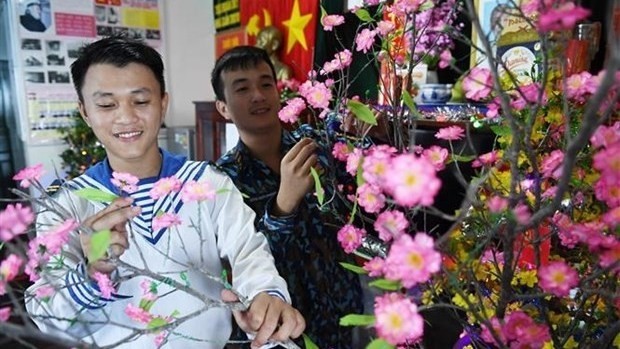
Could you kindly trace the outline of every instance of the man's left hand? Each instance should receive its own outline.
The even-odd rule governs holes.
[[[268,341],[275,341],[284,342],[291,338],[297,338],[302,334],[305,328],[305,320],[299,311],[277,297],[264,293],[259,293],[253,300],[248,311],[234,311],[233,314],[240,328],[247,333],[257,333],[251,344],[251,348],[259,348]],[[221,293],[222,300],[226,302],[233,302],[238,301],[238,297],[234,293],[229,290],[223,290]]]

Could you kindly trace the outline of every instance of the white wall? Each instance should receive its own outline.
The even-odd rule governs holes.
[[[167,71],[166,77],[170,96],[170,104],[166,122],[167,126],[190,126],[195,124],[194,109],[193,101],[208,100],[215,100],[210,83],[210,73],[214,65],[215,48],[214,39],[215,32],[213,16],[213,0],[164,0],[165,44],[165,60]]]

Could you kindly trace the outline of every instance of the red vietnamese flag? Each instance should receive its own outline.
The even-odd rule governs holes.
[[[241,25],[245,27],[250,46],[255,44],[256,36],[260,29],[269,25],[275,26],[283,33],[283,40],[279,53],[280,60],[291,67],[295,79],[302,81],[306,80],[307,74],[313,67],[316,26],[319,19],[319,5],[318,0],[265,0],[261,1],[251,0],[241,0],[240,8]]]

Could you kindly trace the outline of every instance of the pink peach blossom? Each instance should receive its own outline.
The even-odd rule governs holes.
[[[11,308],[8,306],[6,307],[4,307],[0,308],[0,322],[7,322],[10,316],[11,312]]]
[[[465,132],[463,128],[458,126],[448,126],[450,127],[445,127],[440,129],[435,135],[436,139],[450,140],[448,141],[454,140],[458,140],[462,139],[465,135]]]
[[[416,205],[431,206],[435,196],[439,190],[441,182],[437,177],[435,170],[432,164],[424,158],[419,158],[412,154],[402,154],[393,158],[386,173],[385,180],[385,187],[393,197],[397,204],[407,207],[412,207]]]
[[[326,31],[332,31],[333,27],[338,26],[344,23],[345,20],[343,16],[339,15],[327,15],[321,18],[321,24],[323,25],[323,29]]]
[[[173,177],[168,177],[159,179],[153,186],[149,193],[150,197],[155,200],[160,199],[158,198],[164,197],[172,193],[175,193],[179,191],[182,185],[181,181],[177,178],[172,176]]]
[[[355,251],[360,245],[361,247],[363,237],[366,235],[366,231],[364,229],[358,228],[350,224],[346,224],[339,230],[337,234],[337,238],[346,253],[351,253]]]
[[[392,245],[385,262],[384,270],[386,278],[393,280],[400,280],[404,287],[409,288],[429,280],[432,274],[436,273],[441,267],[441,254],[434,249],[434,239],[424,233],[417,233],[414,239],[408,234],[401,235]]]
[[[573,28],[577,22],[587,18],[590,14],[590,11],[580,6],[576,6],[573,2],[567,2],[555,8],[553,7],[548,7],[540,13],[538,20],[537,29],[541,32],[569,30]]]
[[[424,321],[418,312],[417,307],[411,300],[398,293],[388,293],[376,298],[374,311],[376,319],[375,326],[378,335],[392,345],[396,345],[407,342],[414,342],[418,340],[422,337],[424,325]]]
[[[105,298],[110,299],[111,295],[115,290],[115,288],[112,283],[108,275],[100,272],[96,272],[94,273],[93,273],[92,277],[96,282],[103,298]]]
[[[55,292],[55,290],[53,286],[48,285],[37,288],[35,291],[35,296],[37,299],[44,300],[49,299]]]
[[[131,174],[127,173],[113,172],[110,180],[113,185],[120,189],[120,190],[129,194],[134,192],[137,190],[137,186],[139,179],[135,176]]]
[[[39,181],[41,177],[45,172],[43,168],[43,164],[37,164],[30,167],[27,167],[21,170],[15,175],[13,177],[14,180],[20,181],[20,186],[23,188],[28,188],[32,184]]]
[[[368,52],[371,48],[374,42],[377,31],[366,28],[357,34],[355,41],[356,43],[356,51],[360,51],[364,53]]]
[[[329,103],[332,97],[332,93],[330,89],[324,83],[318,82],[314,82],[309,80],[300,85],[299,90],[299,94],[306,99],[307,103],[314,108],[321,109],[326,109],[329,107]]]
[[[167,228],[180,225],[182,223],[180,217],[174,213],[166,212],[165,213],[159,214],[154,217],[152,223],[152,227],[153,231],[158,231],[161,229]]]
[[[594,147],[609,147],[617,143],[620,143],[620,120],[611,126],[600,125],[590,139],[590,141]]]
[[[380,239],[387,242],[393,239],[399,238],[406,230],[409,226],[409,222],[407,220],[405,216],[401,211],[395,210],[392,211],[388,210],[382,212],[378,215],[374,224],[374,228],[379,234]]]
[[[29,225],[33,222],[35,217],[32,209],[28,206],[23,207],[21,203],[14,204],[16,205],[11,204],[7,205],[6,209],[0,212],[0,241],[10,241],[16,236],[26,233]]]
[[[491,213],[500,213],[508,208],[508,200],[499,196],[493,196],[487,200],[487,206],[488,208]]]
[[[565,263],[561,261],[554,261],[540,267],[538,271],[539,284],[542,289],[559,297],[567,296],[570,290],[578,285],[579,279],[577,272]]]
[[[185,183],[181,190],[181,198],[184,203],[190,203],[188,202],[211,200],[215,198],[216,192],[207,181],[196,181],[192,180]]]
[[[381,191],[382,190],[378,187],[368,183],[365,183],[358,187],[357,191],[358,197],[358,203],[366,212],[371,213],[377,213],[384,207],[385,203],[385,197]]]
[[[24,260],[16,254],[10,254],[7,258],[0,263],[0,276],[2,280],[7,282],[12,280],[19,274],[21,266],[24,264]]]
[[[426,158],[434,166],[436,171],[440,171],[444,169],[446,161],[449,155],[449,151],[445,148],[435,145],[434,145],[423,151],[422,156]]]
[[[377,277],[383,275],[384,259],[380,257],[374,257],[374,258],[366,262],[363,267],[366,271],[368,271],[370,277]]]
[[[493,86],[491,73],[489,69],[475,67],[464,78],[462,86],[465,93],[466,98],[475,101],[481,101],[487,98],[490,94]]]
[[[153,318],[153,315],[141,308],[136,306],[131,303],[128,303],[125,309],[125,314],[131,319],[139,323],[146,324],[150,322]]]
[[[346,143],[342,142],[334,142],[332,150],[332,154],[334,158],[340,161],[346,161],[348,156],[351,152],[349,148]]]
[[[303,99],[299,97],[295,97],[287,101],[287,104],[278,112],[278,116],[281,121],[288,123],[293,123],[297,121],[302,111],[306,109],[306,105]]]

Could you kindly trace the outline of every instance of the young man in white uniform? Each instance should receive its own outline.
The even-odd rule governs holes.
[[[219,277],[223,269],[221,260],[227,260],[232,270],[232,287],[251,302],[248,311],[234,311],[235,319],[243,330],[256,335],[251,346],[258,347],[268,342],[285,341],[299,336],[305,327],[304,319],[291,305],[285,281],[277,273],[265,237],[254,230],[254,212],[243,203],[241,195],[228,178],[203,162],[190,161],[157,148],[157,134],[163,122],[168,102],[163,75],[163,63],[158,53],[143,43],[122,38],[104,38],[85,47],[71,68],[82,116],[105,148],[108,158],[89,169],[81,176],[66,183],[55,196],[55,200],[86,228],[96,231],[109,229],[111,233],[110,259],[89,262],[84,258],[91,240],[85,229],[73,232],[62,253],[62,267],[55,270],[46,269],[41,278],[27,290],[26,307],[31,317],[42,331],[81,340],[101,346],[112,345],[125,348],[153,348],[159,345],[164,348],[222,348],[229,337],[231,312],[228,308],[206,306],[211,300],[236,301],[238,296],[206,276],[205,272]],[[174,176],[183,183],[206,180],[212,188],[220,190],[213,200],[184,202],[178,192],[153,200],[148,193],[158,179]],[[75,196],[74,189],[93,188],[119,195],[111,181],[112,171],[131,174],[139,178],[138,190],[109,202],[96,202]],[[140,323],[126,314],[128,307],[136,309],[148,293],[141,285],[157,285],[156,299],[147,314],[178,322],[178,326],[168,328],[166,333],[146,333],[147,323]],[[152,219],[160,213],[176,213],[182,222],[180,226],[153,230]],[[107,274],[117,282],[110,297],[105,299],[93,279],[95,273]],[[48,210],[39,216],[37,223],[39,236],[64,220]],[[52,284],[57,290],[48,301],[33,297],[36,289]],[[165,276],[168,282],[151,278],[147,274]],[[129,266],[148,271],[138,273]],[[194,290],[188,292],[178,285],[186,286]]]

